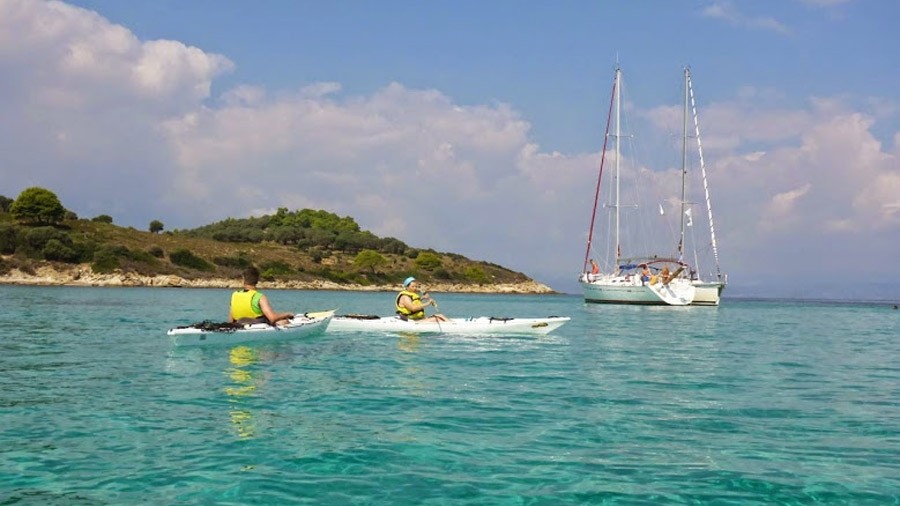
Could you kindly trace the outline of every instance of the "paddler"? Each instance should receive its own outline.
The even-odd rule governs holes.
[[[403,290],[399,292],[395,300],[396,312],[402,319],[418,322],[441,322],[449,320],[444,315],[437,313],[430,317],[426,317],[425,312],[425,308],[429,306],[436,306],[436,302],[427,293],[420,295],[418,282],[414,277],[410,276],[403,281]]]
[[[279,322],[293,318],[295,314],[275,312],[268,300],[267,296],[257,290],[260,273],[256,267],[250,266],[243,272],[243,289],[232,293],[228,322],[235,322],[240,324],[255,323],[267,323],[274,326]]]

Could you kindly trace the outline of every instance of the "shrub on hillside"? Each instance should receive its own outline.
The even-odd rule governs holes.
[[[376,273],[378,268],[386,264],[387,260],[382,255],[375,251],[370,249],[364,249],[357,254],[353,262],[354,266],[372,273],[372,274]]]
[[[49,226],[44,226],[30,229],[26,233],[24,238],[27,245],[34,251],[42,251],[48,242],[54,239],[65,245],[71,245],[71,239],[66,233]]]
[[[416,256],[415,263],[418,268],[429,271],[434,271],[442,267],[442,263],[440,257],[435,253],[428,251],[422,251]]]
[[[472,266],[466,269],[466,277],[471,281],[480,284],[487,284],[489,281],[488,277],[482,268],[476,266]]]
[[[171,262],[176,265],[206,272],[211,272],[215,270],[215,266],[203,259],[197,256],[187,249],[182,248],[171,252],[169,256]]]
[[[92,272],[100,274],[107,274],[112,272],[121,267],[119,257],[116,247],[103,246],[95,251],[93,256],[93,260],[91,264]]]
[[[0,254],[12,254],[15,252],[20,240],[21,231],[19,227],[13,224],[0,223]]]
[[[151,253],[147,251],[129,251],[128,258],[133,261],[151,265],[158,265],[159,262],[156,256]]]
[[[99,247],[95,242],[88,240],[84,241],[75,241],[71,246],[78,256],[78,263],[89,263],[93,261],[95,253]]]
[[[238,254],[237,256],[227,257],[223,257],[221,256],[213,258],[213,263],[220,266],[241,269],[251,266],[252,262],[242,254]]]
[[[433,273],[434,277],[438,279],[445,280],[453,279],[451,278],[453,277],[450,272],[443,268],[437,268]]]
[[[261,276],[263,279],[272,280],[278,276],[291,274],[294,270],[286,262],[280,261],[273,261],[264,263],[260,266]]]
[[[73,263],[79,263],[79,255],[74,249],[55,238],[48,240],[42,251],[42,255],[46,260]]]

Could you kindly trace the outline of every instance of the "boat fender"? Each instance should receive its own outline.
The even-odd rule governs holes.
[[[515,318],[507,317],[491,317],[490,316],[489,321],[493,322],[494,321],[506,322],[507,321],[513,320]]]

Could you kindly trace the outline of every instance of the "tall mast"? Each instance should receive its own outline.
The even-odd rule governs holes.
[[[610,123],[612,119],[612,114],[617,83],[614,80],[607,116],[606,126],[604,132],[604,137],[603,148],[601,153],[600,168],[598,175],[592,211],[590,224],[588,232],[588,237],[583,265],[583,268],[587,268],[589,256],[592,249],[592,241],[598,203],[603,175],[604,164],[606,159],[607,147],[610,135],[609,132]]]
[[[615,73],[615,98],[616,104],[615,112],[616,116],[615,127],[615,166],[614,175],[615,187],[614,185],[615,201],[614,207],[615,209],[615,246],[616,270],[618,267],[621,250],[620,245],[620,179],[619,175],[620,163],[620,125],[621,103],[621,69],[617,65]]]

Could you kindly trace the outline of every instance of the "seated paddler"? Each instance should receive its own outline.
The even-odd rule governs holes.
[[[425,308],[429,306],[436,306],[436,302],[426,293],[420,295],[419,290],[419,284],[415,278],[410,275],[403,283],[403,290],[399,292],[395,300],[396,312],[401,319],[419,322],[438,322],[447,321],[447,318],[441,314],[437,313],[431,316],[426,316]]]
[[[257,290],[260,274],[257,268],[250,266],[243,272],[243,289],[232,293],[231,304],[228,318],[228,322],[243,324],[252,323],[266,323],[274,325],[294,317],[293,313],[281,313],[274,311],[266,295]]]

